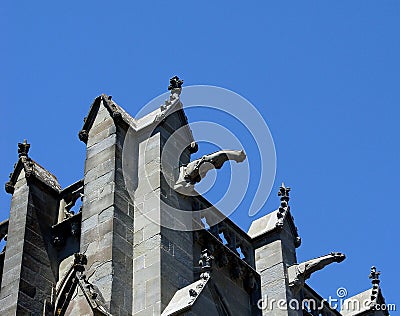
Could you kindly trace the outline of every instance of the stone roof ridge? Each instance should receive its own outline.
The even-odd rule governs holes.
[[[199,280],[192,283],[183,288],[179,289],[174,295],[161,315],[162,316],[169,316],[178,315],[185,311],[189,310],[194,305],[196,301],[202,293],[207,284],[210,282],[211,277],[210,273],[212,269],[212,262],[215,258],[209,253],[208,249],[203,249],[200,258],[199,263],[199,267],[195,267],[195,270],[197,270],[201,273]]]
[[[100,96],[96,97],[90,107],[88,115],[84,119],[84,124],[81,130],[78,135],[80,140],[86,143],[88,139],[89,132],[94,122],[98,112],[100,108],[100,104],[103,103],[104,107],[109,111],[110,115],[116,124],[123,123],[129,125],[134,125],[134,121],[132,117],[112,100],[112,96],[109,96],[105,94],[101,94]]]
[[[284,182],[283,181],[278,191],[278,195],[280,198],[280,205],[278,209],[276,214],[277,218],[277,222],[275,223],[275,227],[278,229],[283,229],[284,222],[288,218],[290,222],[289,223],[289,224],[296,239],[295,241],[296,245],[296,247],[299,247],[301,243],[301,239],[298,234],[298,230],[294,222],[294,218],[291,214],[290,211],[290,207],[289,203],[290,199],[290,195],[289,194],[291,190],[291,188],[285,186]]]
[[[373,305],[376,305],[378,302],[378,298],[381,291],[380,288],[380,279],[379,279],[381,272],[377,270],[375,266],[372,266],[371,269],[369,277],[371,280],[372,286],[371,293],[371,297],[370,297],[372,306]]]
[[[177,291],[167,306],[162,313],[161,316],[169,316],[178,315],[185,311],[189,310],[195,303],[199,297],[202,293],[204,289],[209,282],[211,276],[205,276],[200,279]]]
[[[136,118],[135,120],[138,130],[154,124],[157,123],[157,124],[163,120],[169,115],[175,112],[183,109],[183,105],[180,99],[181,89],[172,89],[168,99],[156,109],[149,113],[139,118]]]
[[[222,298],[221,293],[216,284],[211,276],[212,266],[214,258],[208,249],[203,249],[200,256],[199,267],[194,267],[194,270],[200,272],[200,279],[177,291],[160,316],[169,316],[180,315],[185,312],[190,310],[204,291],[205,287],[207,286],[215,303],[218,314],[227,315],[232,315],[228,307]]]
[[[90,282],[89,279],[85,273],[88,262],[87,256],[82,253],[76,253],[69,257],[68,269],[56,285],[55,289],[53,306],[54,310],[54,315],[64,315],[72,299],[70,293],[74,293],[79,288],[82,292],[94,315],[111,316],[106,305],[102,294],[99,288]]]
[[[266,234],[272,233],[275,231],[281,231],[283,228],[285,222],[287,222],[290,228],[295,239],[295,246],[298,247],[301,245],[301,239],[298,233],[298,230],[294,222],[294,217],[291,215],[289,202],[290,198],[289,193],[291,189],[290,187],[286,187],[283,181],[278,191],[278,195],[280,198],[280,205],[278,209],[252,222],[252,223],[248,231],[249,236],[253,238],[260,238]]]
[[[383,305],[386,305],[380,286],[380,279],[379,279],[381,272],[377,271],[376,267],[372,266],[370,271],[369,278],[371,279],[372,287],[364,291],[346,299],[343,304],[340,312],[345,316],[358,315],[363,315],[368,311],[377,310],[377,306],[380,305],[379,310],[383,312],[383,314],[389,316],[388,308],[382,308]],[[353,306],[357,300],[361,308],[357,312],[355,315],[351,307]]]
[[[188,122],[188,119],[184,111],[184,107],[180,99],[180,96],[182,92],[182,88],[183,80],[179,79],[179,77],[175,76],[170,79],[170,84],[168,88],[170,92],[169,98],[162,103],[159,108],[140,118],[136,120],[138,129],[142,129],[149,126],[153,125],[157,125],[164,120],[170,115],[174,113],[177,113],[182,121],[182,124],[189,140],[194,141],[193,133]]]
[[[124,124],[136,131],[146,128],[153,125],[157,125],[167,117],[175,112],[179,112],[183,124],[186,128],[189,139],[193,139],[192,131],[189,126],[187,118],[183,110],[183,106],[180,100],[180,96],[182,89],[183,80],[181,80],[176,76],[170,79],[170,85],[168,88],[170,91],[169,99],[164,102],[159,108],[151,112],[140,118],[134,118],[113,100],[112,97],[102,93],[100,96],[96,97],[91,106],[88,114],[84,119],[84,124],[79,134],[79,139],[86,143],[88,139],[89,132],[93,124],[102,102],[110,114],[116,124]]]
[[[61,192],[61,187],[56,176],[52,174],[52,173],[35,161],[31,159],[28,155],[30,146],[25,139],[23,143],[18,143],[18,152],[19,158],[11,174],[9,180],[5,185],[5,189],[7,193],[13,194],[15,185],[17,181],[20,172],[23,168],[27,179],[33,177],[45,184],[55,191],[57,193]]]

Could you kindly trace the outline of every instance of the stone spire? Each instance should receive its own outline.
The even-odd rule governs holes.
[[[290,197],[289,198],[290,187],[286,187],[284,183],[282,181],[282,184],[277,195],[280,196],[281,203],[277,214],[278,218],[277,226],[283,226],[283,222],[286,215],[289,210],[290,212],[290,207],[288,204]]]
[[[376,270],[376,267],[372,265],[371,270],[369,277],[371,280],[372,284],[371,301],[372,303],[376,303],[380,289],[380,285],[379,287],[380,282],[379,275],[380,277],[380,272]]]
[[[29,143],[28,144],[26,139],[24,139],[23,143],[18,143],[18,155],[20,158],[23,157],[28,157],[28,153],[30,148],[30,144]]]

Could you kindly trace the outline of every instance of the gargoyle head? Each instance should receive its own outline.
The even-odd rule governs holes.
[[[345,254],[338,252],[333,252],[329,254],[332,255],[334,257],[334,261],[338,263],[339,263],[345,260],[346,257]]]

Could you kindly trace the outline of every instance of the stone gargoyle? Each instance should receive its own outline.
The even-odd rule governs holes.
[[[293,265],[288,268],[288,276],[289,286],[292,290],[294,294],[297,294],[300,289],[304,286],[305,280],[309,279],[312,274],[317,271],[322,269],[326,266],[334,262],[340,263],[346,258],[343,253],[335,252],[330,253],[330,254],[306,261],[302,263]]]
[[[243,162],[246,158],[246,153],[242,150],[222,150],[211,154],[205,155],[199,159],[195,160],[180,168],[180,172],[179,177],[174,187],[175,190],[182,193],[188,193],[194,190],[194,184],[199,182],[206,176],[207,172],[213,169],[220,169],[226,161],[231,160],[238,162]]]

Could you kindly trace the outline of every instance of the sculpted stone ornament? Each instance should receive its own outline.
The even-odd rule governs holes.
[[[212,262],[214,259],[215,258],[211,255],[210,254],[208,249],[204,249],[201,254],[199,262],[199,265],[201,273],[200,277],[202,278],[206,276],[208,277],[210,272],[212,268]]]
[[[27,157],[30,148],[30,144],[28,144],[26,139],[24,139],[23,143],[18,143],[18,156],[21,157]]]
[[[330,254],[323,256],[298,264],[293,265],[288,268],[288,273],[289,285],[295,295],[303,287],[306,280],[315,272],[322,269],[326,266],[334,262],[340,263],[345,259],[345,255],[343,253],[335,252],[330,253]]]
[[[207,172],[213,169],[220,169],[226,161],[231,160],[238,162],[243,162],[246,158],[246,153],[242,150],[222,150],[217,152],[204,156],[199,159],[193,161],[186,165],[180,168],[180,174],[178,179],[175,185],[174,189],[182,193],[187,193],[192,192],[194,188],[194,184],[199,182],[206,176]]]
[[[29,150],[31,145],[29,143],[28,144],[26,138],[22,143],[18,143],[18,153],[19,161],[21,161],[26,164],[25,165],[25,171],[27,179],[30,175],[31,175],[33,171],[32,168],[33,163],[30,162],[30,158],[28,156]],[[5,185],[5,189],[6,193],[13,194],[14,192],[14,184],[16,184],[12,182],[13,172],[10,175],[10,179]],[[14,166],[14,172],[17,167],[18,163],[17,162]]]
[[[175,77],[170,78],[170,85],[168,86],[168,90],[181,89],[182,85],[184,81],[178,78],[180,77],[176,76],[173,76]]]
[[[89,136],[87,131],[85,130],[81,130],[78,135],[79,139],[82,141],[86,143],[88,140],[88,136]]]
[[[286,187],[284,183],[283,182],[278,193],[278,196],[280,196],[281,202],[281,204],[279,208],[279,212],[277,214],[278,220],[276,224],[276,226],[283,228],[284,219],[287,214],[290,210],[289,202],[290,196],[289,198],[290,187]]]
[[[179,77],[175,76],[170,79],[170,85],[168,86],[168,90],[170,90],[170,94],[169,99],[165,100],[164,104],[161,104],[160,107],[161,113],[158,114],[155,118],[155,122],[160,122],[165,120],[167,116],[167,109],[173,104],[179,103],[180,102],[179,98],[182,91],[182,88],[183,80],[180,80]]]
[[[12,181],[8,181],[5,185],[5,189],[6,193],[13,194],[14,192],[14,187],[12,183],[10,182]]]
[[[87,264],[87,256],[85,254],[81,253],[75,253],[74,256],[74,265],[77,266],[83,266]]]
[[[198,150],[198,144],[196,142],[192,142],[187,148],[191,154],[196,153]]]
[[[379,287],[380,282],[379,275],[380,277],[380,272],[376,270],[376,267],[372,265],[371,270],[369,277],[372,281],[371,301],[372,306],[376,305],[377,304],[378,296],[380,289],[380,285]]]
[[[54,302],[52,302],[54,310],[52,314],[58,316],[62,316],[66,314],[67,307],[73,299],[73,296],[76,292],[79,287],[90,306],[93,312],[93,315],[106,316],[111,316],[106,306],[105,301],[100,290],[90,282],[85,274],[85,267],[88,262],[86,255],[82,253],[75,253],[73,264],[67,273],[58,285],[56,289]]]

